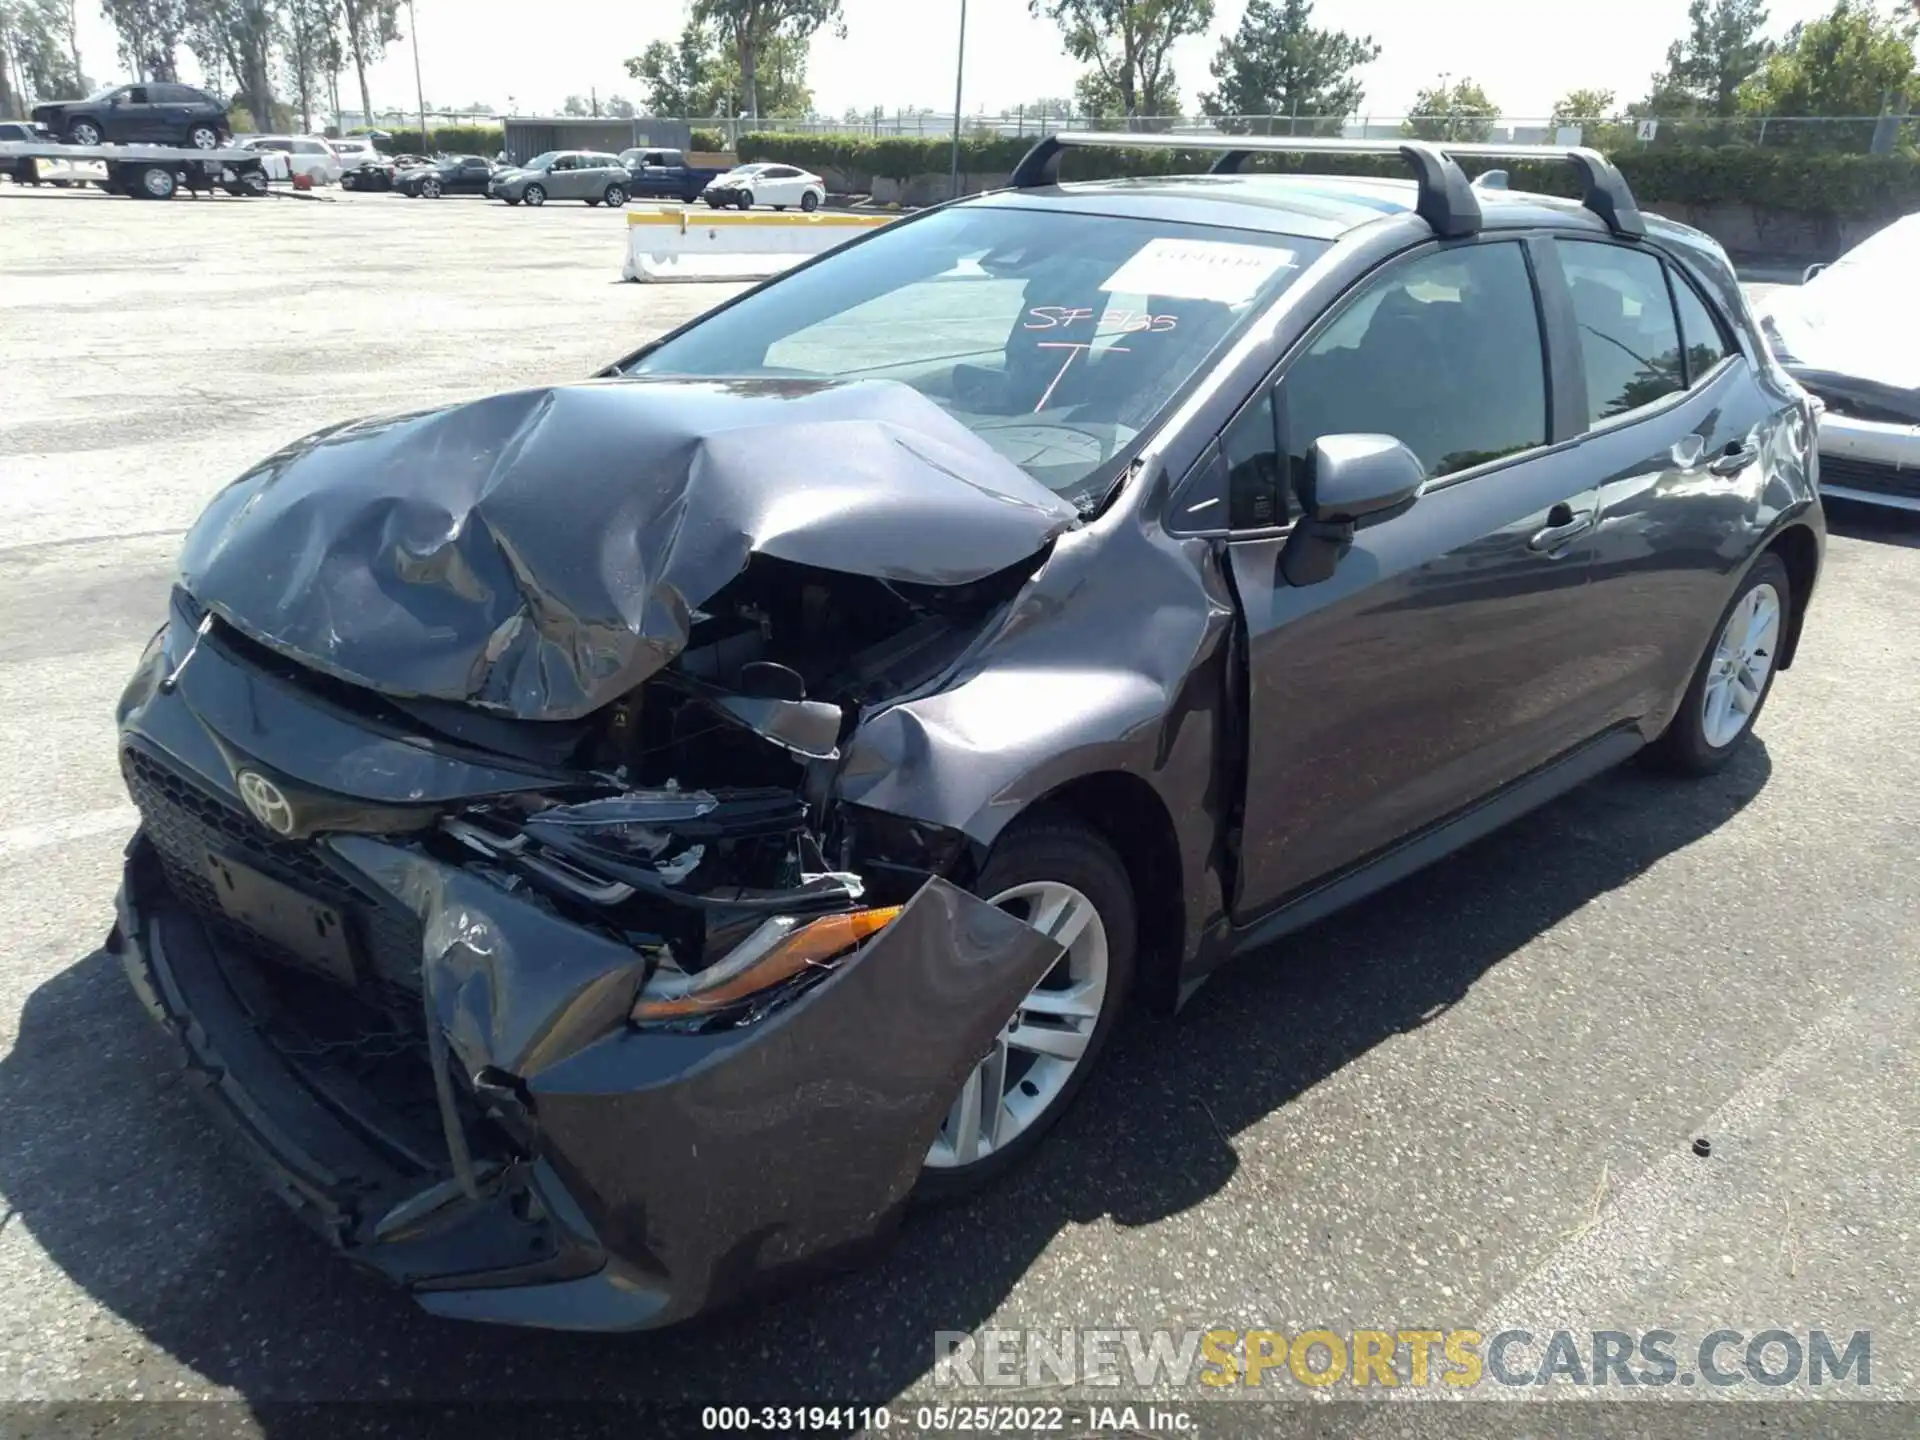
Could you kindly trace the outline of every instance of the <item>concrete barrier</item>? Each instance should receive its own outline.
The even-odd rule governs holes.
[[[898,217],[831,213],[703,212],[677,207],[628,211],[628,249],[623,271],[625,279],[642,282],[691,281],[755,281],[771,278],[807,258],[830,250]]]

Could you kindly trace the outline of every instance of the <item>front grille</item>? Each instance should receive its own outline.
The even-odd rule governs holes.
[[[249,947],[285,957],[271,940],[226,918],[205,869],[208,851],[228,855],[339,911],[377,979],[405,987],[416,985],[423,948],[418,919],[355,889],[323,860],[312,845],[291,843],[272,836],[243,811],[138,747],[123,750],[123,774],[146,831],[162,860],[170,885],[180,899],[207,919],[239,935]]]
[[[431,1169],[443,1167],[445,1154],[419,981],[422,945],[419,921],[362,893],[329,867],[311,847],[274,838],[237,807],[143,749],[129,746],[122,753],[123,774],[173,894],[199,917],[217,943],[218,958],[229,988],[259,1032],[336,1110],[353,1120],[395,1158]],[[350,988],[307,972],[274,941],[226,915],[204,867],[210,849],[257,869],[340,912],[371,972]]]
[[[1820,476],[1822,484],[1831,484],[1865,492],[1903,498],[1920,499],[1920,466],[1902,468],[1845,457],[1832,456],[1823,453],[1820,458]]]

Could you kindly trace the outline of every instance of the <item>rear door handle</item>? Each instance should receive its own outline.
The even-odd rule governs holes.
[[[1739,473],[1758,459],[1759,449],[1754,446],[1732,448],[1712,461],[1707,467],[1710,473],[1716,476],[1728,477]]]
[[[1548,511],[1548,525],[1534,534],[1528,541],[1528,548],[1537,552],[1552,552],[1593,527],[1598,507],[1577,511],[1567,502],[1558,502]]]

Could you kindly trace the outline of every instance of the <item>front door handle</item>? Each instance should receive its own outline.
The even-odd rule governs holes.
[[[1546,527],[1535,533],[1528,541],[1528,548],[1537,552],[1553,552],[1593,527],[1598,508],[1577,511],[1567,502],[1557,502],[1548,512]]]
[[[1729,477],[1739,473],[1758,459],[1759,451],[1755,446],[1742,447],[1734,445],[1708,465],[1709,472],[1716,476]]]

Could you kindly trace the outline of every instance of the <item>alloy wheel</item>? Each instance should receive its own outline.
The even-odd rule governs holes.
[[[92,122],[81,121],[75,123],[70,129],[68,138],[72,144],[84,146],[96,146],[102,141],[99,129]]]
[[[523,198],[526,204],[536,207],[543,205],[546,198],[546,193],[540,185],[529,185],[525,190]]]
[[[1730,745],[1747,727],[1765,692],[1776,654],[1782,611],[1779,595],[1771,584],[1761,583],[1749,590],[1728,617],[1716,645],[1702,697],[1702,730],[1706,742],[1717,750]]]
[[[1014,886],[988,901],[1061,943],[1066,952],[1023,1001],[995,1039],[989,1053],[972,1069],[926,1156],[927,1167],[949,1169],[974,1164],[1010,1144],[1036,1122],[1060,1096],[1089,1050],[1105,1001],[1108,978],[1108,936],[1097,907],[1081,891],[1058,881],[1036,881]]]
[[[219,133],[211,126],[198,126],[191,130],[188,137],[188,147],[203,150],[213,150],[219,148]]]

